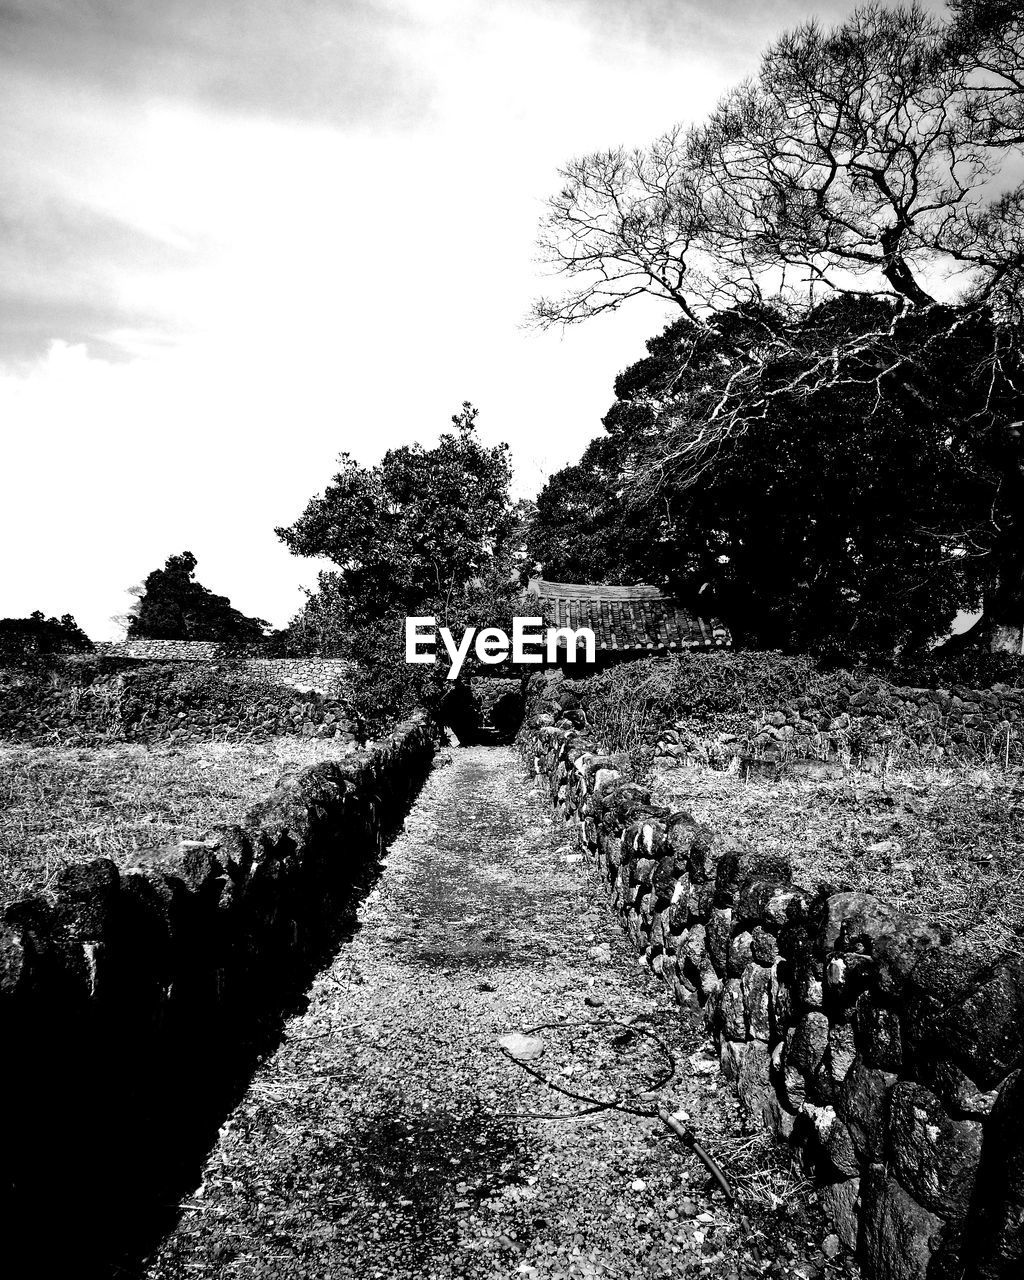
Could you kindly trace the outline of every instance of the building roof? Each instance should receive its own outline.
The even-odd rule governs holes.
[[[721,647],[730,644],[729,632],[718,621],[698,617],[653,585],[613,586],[563,583],[533,578],[528,590],[548,605],[551,625],[572,628],[587,627],[593,630],[598,651],[636,650],[664,651]]]

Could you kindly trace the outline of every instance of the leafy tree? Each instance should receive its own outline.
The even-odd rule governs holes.
[[[139,599],[127,618],[127,638],[216,641],[231,644],[253,643],[261,640],[270,625],[262,619],[249,617],[232,607],[227,597],[217,595],[195,580],[196,557],[187,551],[169,558],[162,569],[155,570],[147,576],[141,588],[133,589]]]
[[[647,345],[650,355],[619,376],[616,402],[604,421],[609,435],[591,445],[580,464],[555,476],[540,497],[528,545],[554,577],[564,566],[580,577],[653,578],[694,602],[696,589],[702,587],[701,607],[723,616],[741,644],[794,649],[838,644],[863,650],[917,647],[946,632],[959,608],[975,606],[991,583],[993,562],[1010,563],[1012,550],[997,551],[1001,529],[1014,538],[1024,501],[1024,455],[1018,433],[1006,427],[1007,406],[995,399],[987,424],[979,420],[977,373],[995,335],[983,312],[951,331],[940,308],[904,315],[882,300],[835,299],[807,314],[792,353],[784,348],[764,362],[763,384],[768,390],[758,419],[719,441],[712,455],[689,450],[705,421],[702,408],[734,375],[734,349],[760,341],[775,320],[764,308],[730,311],[701,326],[684,317]],[[884,369],[805,392],[791,388],[795,371],[862,331],[876,332],[884,321],[892,331]],[[589,523],[566,519],[562,496],[567,488],[582,493],[599,495]],[[900,363],[907,347],[917,352],[909,373]],[[869,344],[862,359],[876,359]]]
[[[524,507],[510,498],[511,468],[507,444],[487,447],[476,434],[477,410],[467,403],[452,419],[453,430],[442,435],[434,449],[415,444],[389,450],[378,465],[362,468],[347,454],[340,455],[341,468],[323,494],[312,499],[295,524],[275,531],[295,555],[326,556],[338,567],[319,576],[318,587],[289,627],[295,648],[357,659],[369,683],[359,709],[370,723],[379,723],[417,703],[438,704],[447,691],[443,655],[434,666],[404,663],[405,617],[431,615],[458,635],[465,626],[509,626],[522,596],[517,574],[521,566]]]
[[[10,618],[0,619],[0,655],[7,659],[14,659],[91,651],[93,646],[72,615],[66,614],[60,617],[47,617],[38,609],[26,618]]]
[[[917,461],[894,459],[914,491],[926,495],[936,465],[957,451],[968,490],[993,485],[1001,497],[990,523],[972,517],[958,535],[942,512],[919,504],[916,567],[904,569],[898,522],[876,545],[896,537],[892,578],[917,601],[926,544],[939,549],[931,575],[952,582],[965,555],[979,562],[960,578],[967,597],[983,586],[991,643],[1020,645],[1024,618],[1024,557],[1020,510],[1007,499],[1021,488],[1017,425],[1024,415],[1018,391],[1024,268],[1024,184],[1005,179],[1024,146],[1024,28],[1018,6],[1003,0],[960,0],[946,23],[914,6],[861,8],[833,31],[811,22],[777,39],[766,52],[756,75],[727,95],[702,125],[670,131],[646,149],[601,152],[570,162],[542,227],[542,249],[570,284],[562,296],[539,301],[535,314],[542,324],[573,323],[616,308],[639,294],[653,294],[676,306],[684,318],[673,368],[646,407],[651,448],[633,449],[630,475],[646,497],[691,490],[690,512],[698,510],[717,473],[754,450],[798,468],[809,423],[840,425],[855,406],[868,454],[873,438],[919,430]],[[935,442],[947,400],[958,426],[945,456]],[[798,493],[774,483],[778,500],[801,501],[815,477],[805,471]],[[776,548],[777,564],[798,572],[789,548]],[[817,584],[824,566],[810,562],[798,573]],[[864,581],[849,587],[864,618]],[[858,450],[836,439],[836,463]],[[851,311],[826,305],[844,301],[872,303]],[[949,485],[933,491],[933,504],[944,502]]]
[[[293,554],[326,557],[338,566],[334,588],[350,608],[371,620],[399,609],[413,615],[425,599],[448,600],[462,584],[498,565],[511,562],[520,519],[509,495],[511,467],[507,445],[485,447],[476,436],[477,410],[467,403],[452,420],[454,431],[442,435],[436,448],[428,449],[419,444],[389,450],[377,466],[361,468],[349,454],[340,455],[341,468],[323,494],[311,500],[295,524],[275,530]]]

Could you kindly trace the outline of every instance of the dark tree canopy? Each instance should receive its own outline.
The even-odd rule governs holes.
[[[914,643],[945,630],[944,619],[984,597],[989,643],[1019,649],[1024,631],[1024,528],[1021,523],[1021,342],[1024,314],[1024,184],[1018,181],[1024,138],[1024,20],[1009,0],[957,0],[945,22],[916,6],[866,5],[832,31],[810,22],[770,45],[756,74],[727,95],[703,124],[671,130],[646,149],[600,152],[570,162],[542,227],[541,247],[568,287],[536,305],[541,323],[573,323],[619,307],[640,293],[673,303],[683,317],[619,383],[619,401],[606,423],[612,438],[554,480],[537,504],[546,516],[532,543],[568,563],[599,562],[606,548],[636,543],[633,504],[647,505],[649,542],[633,563],[640,572],[654,574],[668,540],[677,558],[664,577],[714,583],[720,607],[758,642],[799,643],[826,613],[835,631],[864,632],[882,643]],[[552,511],[559,489],[571,496],[584,480],[608,506],[586,547]],[[612,555],[608,573],[626,573]]]
[[[139,598],[128,617],[127,634],[129,638],[208,641],[242,644],[260,641],[270,625],[264,620],[247,616],[231,606],[229,598],[215,594],[195,580],[196,558],[189,551],[168,558],[162,569],[155,570],[147,576],[141,588],[133,589]]]
[[[72,615],[66,614],[60,617],[47,617],[38,609],[26,618],[0,618],[0,657],[17,659],[23,657],[45,656],[90,651],[93,647],[92,643],[80,628]]]
[[[741,430],[718,438],[712,451],[695,454],[687,448],[706,420],[700,409],[734,377],[737,349],[762,342],[776,320],[768,309],[736,309],[705,326],[683,317],[648,344],[649,355],[618,377],[617,400],[605,420],[607,435],[591,444],[580,463],[555,475],[540,495],[528,546],[550,577],[659,582],[719,613],[742,644],[793,649],[839,643],[866,649],[915,647],[946,633],[958,609],[974,607],[1016,560],[1024,502],[1024,458],[1019,431],[1009,423],[1013,384],[1022,372],[1008,356],[1007,383],[982,413],[992,389],[984,374],[997,329],[984,312],[951,329],[941,308],[903,314],[883,300],[836,299],[809,312],[791,345],[762,360],[763,401]],[[875,367],[877,348],[869,344],[847,378],[806,393],[792,387],[795,371],[863,331],[876,333],[884,324],[891,332],[883,366]],[[588,518],[577,519],[589,494],[596,496]]]
[[[345,453],[340,470],[322,495],[313,499],[294,525],[276,530],[293,554],[329,557],[338,568],[320,575],[318,585],[288,629],[293,649],[355,658],[360,670],[355,690],[357,709],[371,726],[418,705],[438,706],[447,692],[445,660],[431,666],[405,663],[404,629],[407,616],[430,616],[459,635],[465,627],[498,626],[509,630],[522,598],[518,579],[523,557],[524,505],[510,499],[511,468],[507,444],[486,447],[478,438],[475,426],[477,411],[467,402],[452,420],[453,430],[442,435],[434,449],[417,444],[389,450],[376,466],[363,468]],[[471,657],[462,671],[468,676],[475,662]]]
[[[508,576],[519,552],[520,511],[510,498],[511,467],[507,445],[486,446],[480,442],[475,429],[476,410],[468,402],[452,420],[454,431],[443,434],[434,449],[417,444],[389,450],[377,466],[363,468],[348,454],[340,455],[341,468],[323,494],[311,500],[294,524],[276,531],[294,555],[328,557],[338,568],[330,577],[330,591],[351,610],[368,619],[400,613],[417,614],[426,601],[449,603],[472,580],[495,574]]]

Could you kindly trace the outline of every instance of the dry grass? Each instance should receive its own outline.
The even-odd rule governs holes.
[[[341,749],[330,741],[283,737],[260,743],[207,743],[187,746],[118,744],[99,748],[72,748],[0,746],[0,903],[9,901],[30,884],[46,884],[65,863],[105,856],[124,866],[141,850],[151,849],[182,838],[198,838],[215,823],[237,821],[247,806],[269,793],[281,772],[339,754]]]
[[[818,781],[803,778],[757,779],[699,768],[660,771],[655,778],[655,800],[690,811],[724,840],[789,857],[796,881],[810,890],[824,883],[870,891],[908,916],[924,915],[978,946],[999,950],[1019,943],[1024,931],[1024,775],[969,768],[898,770],[884,778],[854,770],[840,778]]]

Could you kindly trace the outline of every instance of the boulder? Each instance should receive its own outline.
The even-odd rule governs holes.
[[[876,942],[881,938],[892,934],[896,927],[892,910],[873,896],[859,891],[851,891],[831,895],[827,902],[819,941],[824,952],[839,951],[871,952]]]
[[[857,1157],[851,1133],[844,1121],[836,1117],[829,1129],[824,1141],[824,1153],[836,1174],[844,1178],[858,1177],[860,1171],[860,1162]]]
[[[883,1168],[874,1166],[861,1181],[862,1210],[861,1215],[860,1251],[865,1273],[875,1280],[926,1280],[929,1262],[938,1243],[943,1221],[920,1205],[894,1178],[887,1176]]]
[[[724,975],[726,971],[728,953],[732,924],[732,912],[730,908],[716,907],[711,912],[706,927],[706,941],[708,952],[717,972]]]
[[[771,1127],[772,1113],[768,1101],[774,1097],[769,1081],[771,1056],[767,1043],[760,1039],[751,1039],[747,1044],[737,1078],[737,1093],[746,1114],[760,1125]]]
[[[806,1077],[811,1076],[821,1064],[828,1046],[829,1022],[825,1015],[816,1011],[807,1012],[797,1023],[793,1037],[787,1046],[786,1065],[796,1067]]]
[[[966,1213],[974,1185],[982,1148],[982,1124],[976,1120],[952,1120],[938,1098],[926,1088],[911,1081],[900,1081],[891,1090],[889,1101],[889,1130],[888,1147],[894,1171],[902,1183],[922,1205],[943,1216],[959,1220]]]
[[[751,959],[751,934],[744,931],[733,936],[729,943],[726,962],[726,970],[729,977],[740,977]]]
[[[741,979],[741,986],[748,1027],[752,1037],[766,1041],[771,1038],[770,993],[773,969],[751,962],[745,966]]]
[[[1024,1255],[1024,1072],[1016,1070],[1003,1085],[988,1122],[972,1211],[967,1227],[969,1280],[1007,1280],[1019,1276]]]
[[[854,1024],[857,1046],[868,1065],[887,1071],[899,1071],[903,1063],[903,1045],[900,1018],[896,1010],[879,1002],[871,992],[865,992],[857,999],[854,1014]]]
[[[858,1160],[863,1164],[881,1159],[884,1150],[886,1105],[889,1091],[895,1083],[897,1076],[867,1066],[859,1056],[848,1071],[836,1096],[836,1112],[849,1128]]]
[[[855,1251],[857,1246],[859,1218],[858,1216],[860,1181],[859,1177],[853,1177],[845,1180],[827,1185],[818,1194],[825,1216],[834,1228],[843,1246],[851,1253]]]
[[[747,1030],[742,985],[738,978],[728,978],[723,985],[719,1008],[719,1019],[724,1033],[730,1040],[746,1040]]]
[[[924,953],[911,974],[906,1027],[913,1049],[923,1057],[947,1056],[984,1090],[994,1088],[1018,1063],[1024,1053],[1024,963],[1017,956],[992,965],[968,952],[951,948],[935,948]]]

